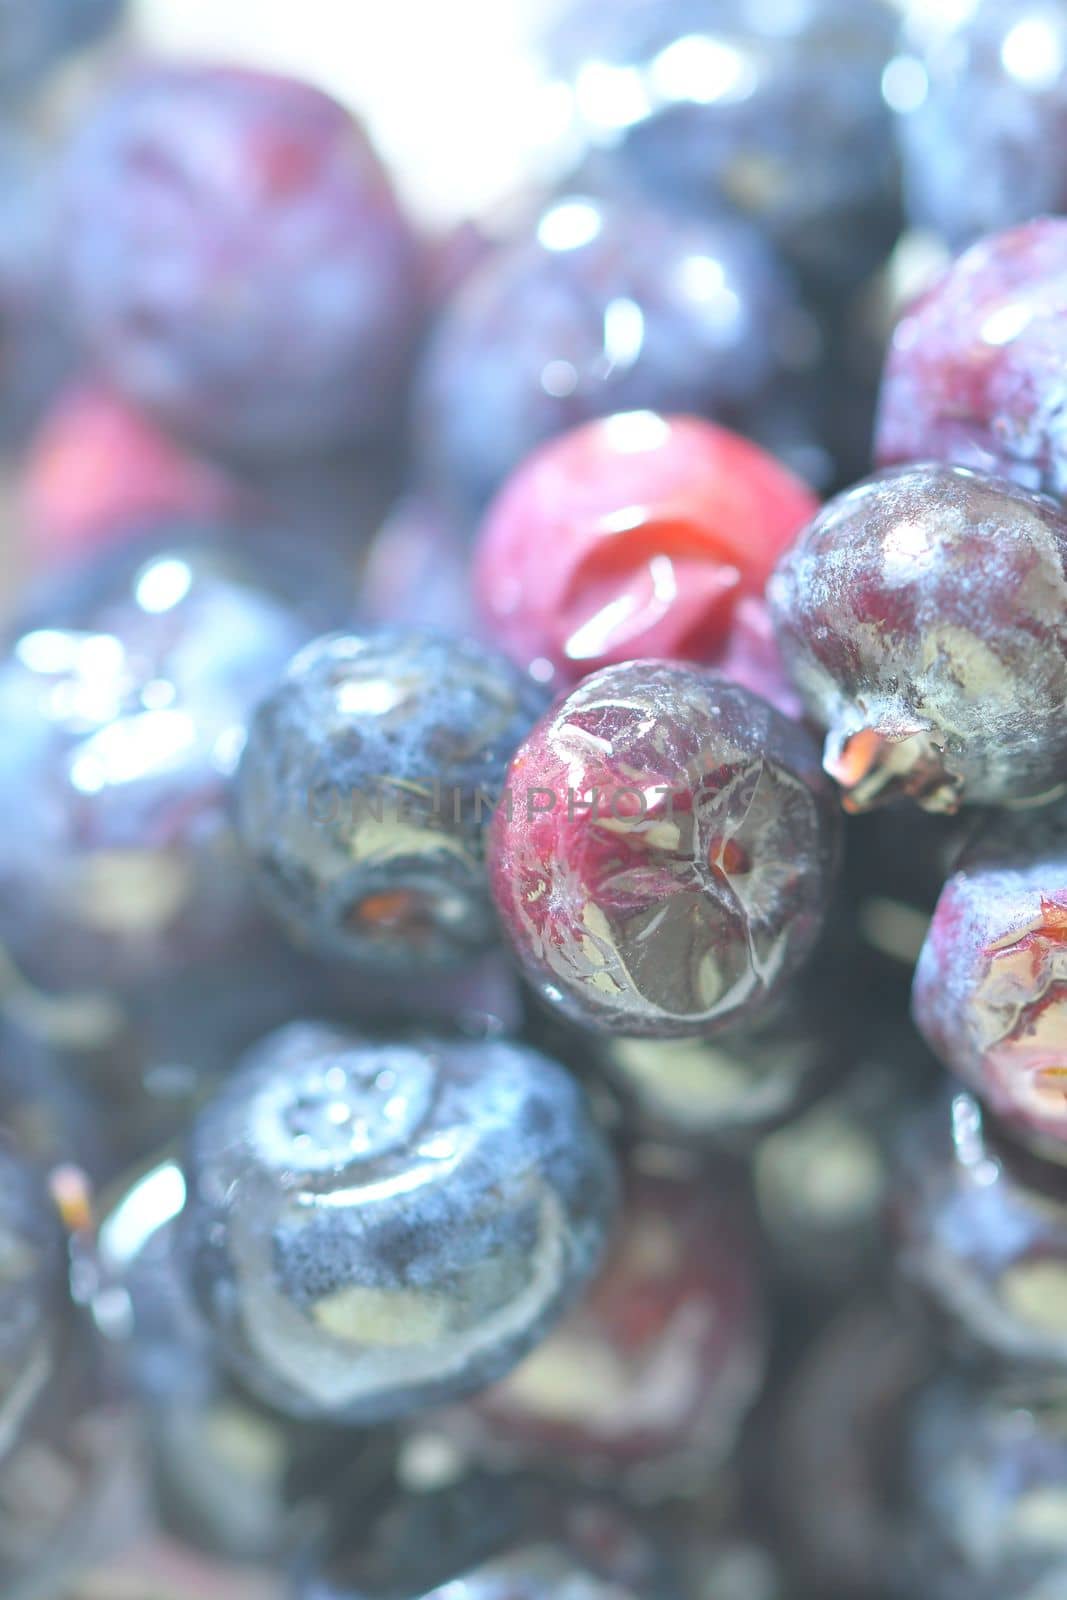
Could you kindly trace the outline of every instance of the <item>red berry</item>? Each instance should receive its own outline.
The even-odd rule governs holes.
[[[164,518],[208,519],[239,507],[240,491],[221,469],[195,456],[106,386],[91,381],[67,389],[44,420],[27,456],[21,488],[23,523],[32,558],[44,567],[123,543],[141,527]]]
[[[486,623],[500,646],[540,680],[571,684],[599,668],[643,655],[718,664],[731,649],[733,623],[744,598],[760,596],[777,559],[818,507],[806,486],[757,446],[730,431],[697,419],[633,411],[585,425],[541,448],[513,475],[486,516],[475,561],[475,584]],[[773,657],[773,642],[767,637],[758,652]]]

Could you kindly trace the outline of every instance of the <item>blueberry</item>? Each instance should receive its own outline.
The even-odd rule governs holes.
[[[254,563],[238,543],[173,529],[144,547],[75,573],[30,601],[0,663],[0,936],[23,981],[64,994],[98,992],[97,1021],[119,990],[239,953],[260,925],[254,895],[229,817],[227,789],[245,737],[248,716],[296,648],[316,631],[301,611],[322,615],[313,596],[315,564],[265,539],[256,542]]]
[[[588,678],[545,716],[514,757],[507,782],[512,804],[497,807],[490,832],[490,868],[496,904],[519,961],[545,1001],[582,1024],[620,1035],[685,1038],[755,1021],[813,949],[826,912],[836,863],[837,821],[831,793],[818,770],[817,753],[806,733],[753,694],[708,672],[668,662],[642,661],[604,669]]]
[[[387,629],[325,638],[302,652],[254,716],[238,779],[239,828],[268,902],[303,945],[364,967],[428,967],[469,957],[492,942],[494,931],[484,863],[484,835],[511,755],[545,703],[545,694],[494,650],[418,630]]]
[[[787,376],[814,363],[818,353],[817,331],[802,311],[791,278],[759,235],[742,221],[677,219],[644,205],[573,196],[554,201],[529,228],[475,269],[441,315],[416,382],[416,417],[421,474],[465,514],[479,509],[536,445],[586,420],[641,408],[706,416],[741,426],[760,414]]]
[[[360,1423],[388,1419],[468,1392],[499,1377],[536,1343],[573,1300],[598,1265],[613,1212],[615,1183],[611,1158],[576,1086],[552,1060],[519,1046],[494,1042],[377,1043],[324,1024],[293,1025],[262,1041],[194,1126],[186,1169],[190,1200],[181,1225],[191,1282],[224,1357],[252,1391],[290,1415]]]
[[[1041,218],[982,240],[965,253],[901,318],[890,344],[881,391],[875,454],[882,465],[912,461],[947,460],[1014,479],[1025,487],[1062,496],[1067,490],[1067,445],[1063,422],[1062,374],[1067,345],[1067,219]]]
[[[1067,1287],[1067,1202],[1063,1195],[1062,1169],[1027,1156],[986,1125],[980,1107],[970,1095],[960,1093],[910,1129],[899,1155],[892,1212],[898,1269],[905,1280],[948,1328],[963,1351],[997,1359],[1003,1366],[1067,1370],[1067,1320],[1064,1316],[1064,1292]]]
[[[891,119],[880,88],[896,34],[894,11],[878,0],[644,0],[580,0],[565,10],[548,45],[555,106],[562,101],[570,113],[566,144],[584,151],[586,172],[670,201],[692,214],[715,214],[728,204],[754,220],[815,283],[839,288],[858,283],[886,252],[896,233],[898,220]]]
[[[983,235],[1046,213],[1062,213],[1067,205],[1067,180],[1057,152],[1067,129],[1067,95],[1062,68],[1067,48],[1067,19],[1058,0],[979,0],[967,6],[912,7],[900,55],[890,67],[886,81],[891,97],[899,100],[897,129],[902,159],[906,210],[914,225],[940,233],[955,251]]]
[[[827,729],[825,767],[842,788],[845,809],[857,811],[908,795],[929,811],[953,812],[963,803],[1030,803],[1052,798],[1067,782],[1067,732],[1062,713],[1067,684],[1067,521],[1054,503],[971,470],[934,464],[903,469],[870,479],[832,501],[785,555],[767,589],[783,655],[810,713]]]
[[[1067,1525],[1059,1511],[1067,1475],[1067,1417],[1061,1392],[1040,1384],[1034,1387],[1021,1380],[993,1384],[949,1374],[933,1381],[915,1398],[908,1432],[905,1464],[915,1528],[914,1577],[931,1600],[1028,1600],[1060,1594],[1067,1583]]]
[[[68,160],[65,268],[74,316],[88,348],[119,389],[183,435],[225,452],[273,455],[315,453],[381,430],[396,413],[418,312],[418,251],[383,169],[365,134],[342,107],[311,86],[254,71],[172,65],[141,73],[112,91],[82,126]]]
[[[1062,1083],[1065,1020],[1064,944],[1067,933],[1067,805],[1060,803],[1034,815],[992,817],[957,861],[957,869],[943,889],[916,971],[913,998],[915,1019],[934,1052],[996,1113],[1025,1139],[1061,1156],[1067,1137],[1067,1106]]]

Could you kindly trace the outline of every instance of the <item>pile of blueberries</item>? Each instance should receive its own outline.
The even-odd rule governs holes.
[[[242,66],[141,60],[115,0],[9,0],[0,10],[0,431],[11,489],[0,685],[0,1600],[1065,1600],[1067,1576],[1067,214],[1067,2],[1051,0],[579,0],[549,8],[538,49],[552,159],[516,180],[515,203],[437,238],[415,224],[362,125],[315,86]]]

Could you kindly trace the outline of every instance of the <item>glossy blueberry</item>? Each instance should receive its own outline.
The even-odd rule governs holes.
[[[384,1492],[363,1516],[357,1536],[349,1507],[339,1507],[329,1547],[297,1577],[291,1600],[443,1600],[458,1590],[473,1600],[539,1600],[564,1594],[576,1600],[682,1600],[678,1576],[665,1546],[633,1511],[605,1495],[567,1490],[535,1477],[471,1472],[440,1490]]]
[[[602,667],[645,655],[715,664],[757,691],[769,686],[777,704],[787,693],[761,597],[776,561],[819,507],[807,487],[756,445],[730,431],[697,419],[631,411],[586,424],[541,447],[512,474],[483,521],[475,553],[473,580],[486,629],[508,655],[538,679],[566,687]]]
[[[467,1393],[498,1378],[539,1340],[580,1292],[599,1263],[615,1203],[612,1159],[576,1085],[555,1062],[519,1046],[489,1041],[380,1043],[319,1023],[284,1028],[263,1042],[194,1125],[187,1165],[189,1200],[182,1227],[191,1282],[224,1358],[253,1392],[290,1415],[352,1423],[386,1420]]]
[[[968,469],[926,464],[874,477],[832,500],[784,556],[767,590],[783,656],[811,715],[827,730],[824,765],[842,789],[845,809],[857,811],[908,795],[929,811],[953,812],[962,802],[1002,804],[1044,801],[1067,783],[1067,730],[1062,711],[1067,689],[1067,520],[1053,502]]]
[[[683,1166],[676,1177],[632,1171],[627,1180],[617,1240],[595,1284],[571,1314],[503,1381],[476,1398],[455,1420],[460,1436],[475,1437],[480,1454],[490,1460],[511,1454],[554,1471],[610,1475],[614,1483],[629,1482],[646,1497],[676,1490],[723,1461],[735,1445],[743,1418],[758,1393],[765,1362],[764,1311],[751,1238],[740,1201],[719,1178],[715,1185],[698,1181]]]
[[[911,223],[940,233],[954,251],[993,231],[1048,213],[1062,213],[1067,205],[1067,180],[1057,152],[1067,131],[1067,95],[1062,68],[1067,51],[1067,19],[1058,0],[980,0],[968,6],[912,7],[900,55],[886,75],[890,96],[899,98],[897,131],[902,160],[906,210]]]
[[[472,272],[438,322],[415,387],[419,453],[423,475],[463,510],[479,509],[536,445],[595,417],[642,408],[707,416],[736,424],[758,411],[786,374],[813,365],[819,351],[814,326],[801,310],[790,278],[758,234],[741,221],[676,219],[644,204],[571,197],[553,202],[530,227]]]
[[[497,806],[490,831],[490,872],[498,911],[519,961],[543,998],[574,1020],[608,1033],[683,1039],[755,1021],[811,952],[827,909],[836,860],[837,826],[833,801],[808,735],[751,693],[709,672],[661,661],[641,661],[596,672],[546,715],[517,752],[507,776],[511,805]]]
[[[1019,1380],[993,1385],[948,1374],[928,1385],[914,1401],[907,1441],[905,1468],[915,1529],[913,1581],[921,1579],[923,1594],[933,1600],[1041,1600],[1062,1593],[1067,1582],[1067,1524],[1060,1512],[1067,1475],[1067,1407],[1060,1389]]]
[[[418,630],[389,629],[324,638],[303,651],[254,716],[238,779],[239,826],[267,900],[300,944],[364,967],[427,967],[472,956],[492,942],[494,929],[484,862],[485,825],[501,790],[507,762],[545,703],[544,693],[492,649]]]
[[[1067,1101],[1063,1087],[1063,1055],[1067,1016],[1067,805],[1061,803],[1033,815],[993,817],[963,854],[942,893],[916,971],[913,998],[914,1017],[934,1052],[995,1112],[1024,1138],[1061,1155],[1067,1143]]]
[[[590,176],[616,184],[621,181],[697,215],[715,215],[730,205],[753,220],[815,282],[846,286],[858,282],[889,248],[898,227],[891,119],[880,88],[896,32],[893,9],[877,0],[716,0],[580,0],[565,10],[549,43],[551,93],[556,114],[561,100],[569,112],[566,148],[580,147]]]
[[[1067,443],[1062,414],[1062,369],[1067,350],[1067,219],[1041,218],[982,240],[966,252],[902,317],[891,340],[882,387],[875,447],[878,461],[886,465],[909,461],[948,460],[1011,478],[1028,488],[1062,496],[1067,490]]]
[[[395,414],[418,312],[417,252],[385,173],[365,134],[341,106],[307,84],[248,70],[171,65],[140,73],[111,92],[80,129],[68,162],[65,268],[74,315],[88,348],[119,389],[182,434],[225,452],[277,455],[316,452],[381,429]]]
[[[116,991],[240,953],[259,925],[255,897],[228,813],[228,789],[245,737],[248,716],[296,648],[317,630],[309,619],[323,615],[308,552],[256,540],[254,565],[236,543],[173,529],[143,548],[76,572],[29,603],[0,663],[0,938],[21,982],[84,999],[92,1014],[82,1032],[100,1031]]]
[[[972,1096],[958,1093],[910,1130],[899,1154],[892,1212],[898,1271],[965,1348],[1013,1365],[1067,1370],[1067,1201],[1061,1169],[1028,1156],[997,1136]]]

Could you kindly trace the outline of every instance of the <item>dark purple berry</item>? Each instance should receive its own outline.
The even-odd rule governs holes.
[[[1067,807],[1062,803],[1036,814],[993,818],[961,857],[941,895],[915,974],[913,1014],[933,1050],[996,1114],[1025,1137],[1061,1154],[1067,1144],[1067,1075],[1064,1068],[1067,1015]]]
[[[1067,132],[1067,89],[1063,70],[1067,56],[1067,20],[1059,0],[1022,4],[1017,0],[973,0],[967,5],[912,6],[901,52],[886,72],[886,92],[898,113],[897,130],[903,165],[904,198],[910,222],[941,234],[955,251],[989,232],[1067,208],[1067,179],[1059,153]]]
[[[882,387],[875,448],[878,461],[886,465],[909,461],[948,460],[1013,479],[1028,488],[1063,495],[1067,490],[1067,433],[1062,392],[1062,375],[1067,347],[1067,219],[1043,218],[982,240],[965,253],[901,319],[891,340]]]
[[[836,860],[837,822],[831,791],[819,771],[817,751],[806,733],[757,696],[707,671],[659,660],[605,668],[584,681],[545,716],[518,751],[507,776],[508,802],[497,807],[491,828],[490,867],[496,904],[519,961],[543,998],[582,1024],[621,1035],[682,1038],[754,1022],[812,950],[826,913]]]
[[[644,409],[702,416],[737,424],[744,433],[786,374],[815,364],[818,354],[818,333],[800,306],[788,274],[756,231],[737,219],[678,219],[647,206],[573,196],[553,202],[530,227],[474,271],[442,314],[417,380],[416,401],[422,471],[461,511],[479,510],[534,447],[574,426],[608,414]]]
[[[584,171],[598,181],[627,184],[696,215],[716,215],[727,205],[752,219],[816,283],[845,286],[858,283],[888,250],[898,227],[891,117],[880,90],[896,32],[895,11],[881,0],[666,0],[581,0],[565,10],[548,45],[555,111],[562,101],[570,115],[565,147],[578,147]]]
[[[930,811],[953,812],[963,803],[1033,803],[1053,798],[1067,781],[1067,521],[1054,503],[968,469],[927,464],[875,477],[832,500],[783,558],[767,590],[785,662],[812,716],[827,730],[824,766],[840,785],[846,810],[858,811],[906,795]]]
[[[78,132],[68,163],[66,269],[74,315],[88,348],[119,389],[177,431],[207,446],[242,454],[314,453],[382,430],[395,416],[418,313],[417,249],[383,168],[362,130],[341,106],[310,85],[254,71],[171,65],[144,72],[110,93]]]

